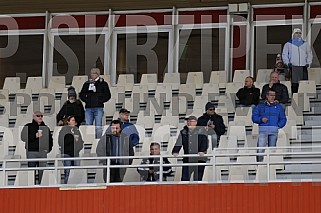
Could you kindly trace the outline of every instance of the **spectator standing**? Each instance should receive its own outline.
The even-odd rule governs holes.
[[[82,138],[82,136],[77,126],[77,124],[75,116],[68,116],[66,120],[67,120],[67,125],[63,126],[60,132],[59,131],[58,142],[61,152],[63,158],[79,157],[79,152],[82,150],[84,142]],[[64,160],[64,166],[79,166],[81,161],[77,160]],[[65,169],[64,172],[65,174],[64,179],[64,183],[67,184],[69,176],[70,170],[71,169]]]
[[[119,116],[118,121],[119,119],[121,126],[121,132],[129,136],[129,139],[133,145],[134,146],[135,146],[139,143],[140,137],[139,139],[139,134],[134,124],[130,122],[129,117],[130,115],[130,111],[124,108],[119,111]],[[110,127],[108,127],[107,131],[110,131]]]
[[[269,84],[265,84],[262,89],[261,97],[264,101],[266,99],[268,91],[272,89],[272,90],[276,92],[276,95],[275,100],[282,104],[283,107],[285,107],[285,104],[288,102],[289,98],[288,90],[286,86],[279,81],[279,76],[278,72],[273,71],[270,75],[270,79]]]
[[[25,144],[26,151],[26,155],[28,159],[43,158],[47,158],[47,154],[52,150],[53,143],[53,139],[49,127],[44,124],[43,119],[43,115],[40,111],[36,111],[33,115],[33,119],[31,123],[26,124],[23,128],[21,134],[21,139]],[[46,167],[47,163],[46,161],[28,161],[28,167]],[[41,183],[42,178],[43,174],[43,170],[38,170],[39,184]],[[36,182],[36,177],[35,180]]]
[[[74,116],[76,120],[78,128],[82,122],[83,122],[85,118],[85,114],[83,105],[79,99],[77,99],[77,94],[74,87],[73,88],[72,86],[68,88],[68,99],[63,105],[56,117],[58,126],[62,126],[65,125],[65,121],[67,117],[72,116]]]
[[[276,92],[272,89],[267,92],[266,100],[255,107],[252,114],[252,121],[259,125],[259,134],[257,146],[260,147],[264,147],[268,144],[268,147],[275,147],[277,142],[278,134],[279,129],[285,126],[287,120],[285,114],[285,110],[276,100],[275,102]],[[257,161],[263,161],[263,156],[257,156]],[[265,149],[258,149],[258,153],[263,153]]]
[[[194,116],[189,116],[187,119],[187,125],[181,130],[178,138],[173,148],[172,153],[176,157],[183,146],[184,154],[197,154],[201,157],[196,158],[196,157],[183,157],[183,163],[205,163],[207,159],[203,156],[207,152],[208,146],[208,141],[207,132],[204,127],[197,126],[197,118]],[[183,166],[182,170],[182,174],[181,181],[189,181],[192,173],[195,173],[193,177],[194,181],[202,181],[203,174],[204,172],[205,166]]]
[[[209,102],[205,105],[205,108],[206,112],[200,117],[199,117],[197,122],[197,126],[200,126],[207,127],[208,134],[211,135],[212,144],[212,148],[218,147],[219,139],[220,141],[220,136],[224,134],[225,132],[225,127],[223,119],[221,115],[216,114],[215,110],[215,106],[213,103]]]
[[[106,133],[102,136],[97,145],[96,152],[98,156],[133,156],[134,154],[133,146],[129,139],[129,137],[121,132],[121,125],[119,120],[112,120],[110,131],[106,131]],[[127,168],[110,168],[110,182],[122,182]],[[132,159],[111,159],[111,165],[129,165],[132,163]],[[104,181],[106,182],[107,173],[107,169],[104,169],[103,172]],[[103,165],[107,165],[107,160],[102,160]]]
[[[141,176],[141,179],[145,181],[158,181],[160,176],[160,167],[158,166],[151,166],[149,167],[141,167],[137,168],[137,170]],[[150,154],[151,156],[160,155],[160,144],[158,143],[151,143],[150,148]],[[156,158],[153,157],[149,158],[144,158],[141,163],[142,165],[147,164],[160,164],[160,158]],[[170,166],[164,166],[163,169],[163,181],[166,181],[168,176],[170,176],[172,172],[172,170]],[[170,164],[168,158],[163,158],[163,164]]]
[[[298,92],[299,81],[302,80],[308,80],[308,73],[307,68],[311,66],[312,61],[313,57],[312,51],[310,46],[304,39],[303,41],[301,29],[297,28],[295,28],[292,34],[292,38],[285,44],[283,49],[282,56],[284,63],[289,67],[291,71],[292,93],[294,93]]]
[[[260,90],[254,86],[254,81],[252,77],[250,76],[249,76],[245,78],[245,80],[244,87],[239,89],[236,95],[238,98],[240,102],[241,106],[250,106],[252,107],[258,104],[259,103],[260,95]]]
[[[96,138],[100,138],[102,135],[102,121],[104,113],[104,103],[108,101],[111,97],[111,95],[108,84],[103,78],[99,77],[101,71],[97,68],[92,68],[90,72],[90,79],[84,83],[80,93],[80,98],[85,104],[85,115],[86,125],[92,125],[95,121],[96,133]]]

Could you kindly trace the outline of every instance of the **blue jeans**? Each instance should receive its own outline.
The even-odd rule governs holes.
[[[266,147],[268,144],[268,147],[275,147],[276,145],[277,140],[278,136],[278,129],[280,128],[273,126],[260,126],[259,129],[259,133],[257,145],[259,147]],[[265,150],[263,149],[258,149],[257,153],[264,153]],[[257,160],[259,161],[263,161],[263,156],[258,156]]]
[[[65,165],[63,166],[80,166],[80,161],[78,160],[64,160],[63,164]],[[68,182],[69,175],[70,173],[70,169],[65,169],[64,172],[65,173],[64,180],[64,184],[67,184]],[[69,158],[72,157],[68,154],[62,154],[62,157],[65,158]],[[73,157],[77,157],[79,156],[75,156]]]
[[[103,108],[86,108],[85,111],[85,115],[86,125],[93,125],[94,121],[95,121],[96,138],[98,139],[101,138],[102,134],[102,121],[104,114]]]

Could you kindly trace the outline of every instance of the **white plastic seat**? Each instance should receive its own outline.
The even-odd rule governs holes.
[[[123,179],[123,182],[139,182],[140,180],[140,174],[137,172],[137,168],[127,168]],[[131,165],[140,165],[141,161],[141,159],[133,159],[133,161]]]
[[[78,76],[73,76],[72,82],[71,86],[72,85],[78,93],[81,91],[83,85],[87,80],[88,82],[88,76],[86,75],[82,75]]]
[[[67,185],[68,184],[87,184],[87,170],[85,169],[70,169],[70,173],[69,176]]]
[[[230,181],[237,181],[237,182],[241,181],[241,182],[249,180],[249,178],[248,171],[246,166],[230,166],[229,170],[229,174],[228,179]]]
[[[194,84],[197,90],[198,89],[202,89],[203,87],[204,81],[203,76],[203,72],[188,72],[187,75],[186,84]]]
[[[85,143],[87,143],[93,141],[95,138],[95,126],[93,125],[81,125],[79,128],[80,131],[83,139]]]
[[[3,87],[3,89],[7,89],[9,92],[9,94],[13,94],[17,92],[16,91],[20,89],[20,77],[6,77],[5,80]]]
[[[223,70],[225,71],[213,71],[212,70],[210,79],[209,83],[214,83],[219,84],[219,88],[225,88],[227,81],[227,74],[226,76],[227,71]]]
[[[206,96],[210,102],[211,101],[217,100],[217,96],[219,96],[219,84],[215,83],[216,84],[212,83],[208,83],[210,84],[204,84],[203,87],[202,92],[202,96]]]
[[[250,70],[236,70],[234,71],[233,82],[241,82],[243,83],[245,78],[249,76],[250,76]]]
[[[117,87],[119,86],[123,86],[126,92],[127,91],[131,91],[135,81],[134,80],[134,75],[132,74],[121,74],[118,76]]]
[[[260,83],[264,83],[264,84],[268,83],[270,79],[270,75],[273,70],[271,69],[258,69],[257,73],[256,82]]]
[[[15,124],[15,127],[24,126],[26,123],[30,123],[32,121],[33,115],[31,114],[22,114],[18,116],[17,116]]]
[[[163,83],[170,84],[172,88],[172,90],[177,90],[179,89],[180,81],[180,73],[165,73]]]
[[[310,111],[310,101],[307,93],[294,93],[292,98],[291,105],[294,109],[297,109],[301,111],[308,112]]]
[[[109,75],[100,75],[100,77],[104,79],[104,81],[108,83],[109,86],[113,85],[111,83],[111,76]]]
[[[33,94],[38,94],[43,87],[43,77],[28,77],[27,80],[26,87],[24,88],[29,89],[31,89]]]
[[[171,102],[172,100],[172,86],[169,84],[163,84],[161,85],[157,85],[155,93],[155,98],[158,99],[162,98],[164,102]]]
[[[154,73],[152,74],[142,74],[141,81],[140,80],[140,85],[147,85],[149,91],[150,90],[155,90],[158,82],[157,76],[156,72],[154,75]]]
[[[49,90],[50,89],[55,89],[55,92],[60,93],[62,93],[64,90],[66,86],[66,81],[65,76],[53,76],[51,77],[50,77],[48,85]]]
[[[245,126],[237,126],[229,125],[228,128],[227,135],[230,136],[236,136],[238,140],[244,140],[245,142],[246,138],[246,133]]]
[[[0,126],[3,127],[9,127],[9,118],[8,114],[3,114],[5,115],[0,115]]]
[[[35,184],[35,178],[34,171],[32,170],[30,171],[17,171],[16,180],[15,178],[14,186],[31,186]]]
[[[260,181],[260,182],[264,181],[268,181],[268,179],[271,180],[275,180],[277,179],[276,176],[276,171],[274,167],[270,166],[270,172],[269,179],[268,177],[267,170],[267,166],[265,165],[258,165],[257,171],[256,174],[256,181]]]
[[[196,93],[196,89],[195,84],[181,84],[179,88],[179,94],[186,94],[191,96],[192,98],[192,100],[187,100],[189,101],[193,101],[195,99]]]
[[[321,84],[321,68],[308,68],[308,80],[310,80],[311,82],[311,80],[315,81],[316,84]]]
[[[314,80],[309,80],[311,81],[304,80],[306,81],[300,81],[299,84],[298,93],[306,93],[308,97],[315,98],[317,94],[316,91],[316,84]]]

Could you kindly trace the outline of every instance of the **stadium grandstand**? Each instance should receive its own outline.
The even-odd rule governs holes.
[[[306,212],[321,213],[321,61],[321,2],[289,0],[276,1],[254,0],[250,2],[234,1],[192,0],[154,1],[141,0],[125,1],[119,0],[69,1],[2,0],[0,10],[0,201],[2,212],[160,212],[233,212],[237,213],[250,212]],[[104,104],[103,133],[111,129],[111,122],[118,119],[121,108],[130,110],[130,122],[134,124],[139,134],[139,142],[134,148],[134,156],[99,157],[96,152],[100,138],[96,138],[96,127],[83,122],[79,128],[84,144],[77,157],[72,157],[68,160],[76,160],[80,164],[67,166],[59,144],[59,133],[63,127],[57,124],[56,115],[69,97],[68,88],[73,86],[78,96],[84,84],[89,80],[92,68],[99,68],[101,77],[108,83],[112,98]],[[297,28],[311,48],[312,60],[307,66],[308,78],[298,82],[298,92],[292,92],[293,75],[281,81],[288,89],[289,101],[283,105],[287,120],[286,125],[278,131],[276,147],[264,147],[265,153],[258,153],[259,125],[252,122],[252,107],[242,105],[235,94],[243,87],[247,76],[253,76],[255,87],[260,89],[269,82],[270,75],[275,67],[277,55],[282,54],[283,48]],[[187,157],[200,157],[197,153],[185,155],[182,149],[176,156],[172,151],[189,116],[202,117],[208,102],[215,105],[215,112],[222,116],[226,131],[220,138],[218,147],[213,147],[212,137],[208,136],[208,148],[205,152],[204,162],[182,162]],[[35,112],[42,112],[44,121],[52,133],[53,146],[46,158],[27,158],[26,145],[21,136],[24,126],[32,121]],[[204,174],[201,181],[181,181],[183,166],[205,166]],[[157,181],[144,181],[138,169],[157,167],[159,177]],[[150,154],[150,143],[159,143],[160,149],[157,163],[142,165],[141,162],[153,158]],[[111,182],[111,174],[115,168],[126,169],[122,182]],[[41,161],[45,167],[30,167],[29,162]],[[112,165],[116,161],[129,160],[132,164]],[[172,173],[165,176],[166,167],[171,167]],[[39,170],[44,172],[40,181]],[[70,174],[66,180],[66,167]],[[259,155],[263,161],[256,160]]]

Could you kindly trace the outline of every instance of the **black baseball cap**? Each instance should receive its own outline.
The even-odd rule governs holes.
[[[130,111],[124,108],[120,109],[119,113],[130,113]]]

